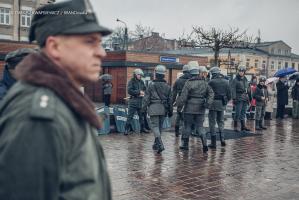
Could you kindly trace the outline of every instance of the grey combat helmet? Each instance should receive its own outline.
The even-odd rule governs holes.
[[[245,72],[246,71],[246,67],[241,65],[238,67],[238,71],[242,71]]]
[[[188,62],[189,68],[189,73],[192,75],[198,75],[199,73],[199,66],[197,61],[190,61]]]
[[[188,72],[189,70],[189,65],[187,64],[183,66],[182,71],[183,72]]]
[[[265,76],[260,76],[259,78],[259,82],[266,82],[266,80],[267,80]]]
[[[205,72],[208,73],[208,71],[206,67],[204,66],[199,66],[199,72],[201,73]]]
[[[210,69],[210,73],[213,74],[220,74],[221,72],[221,71],[219,67],[215,66],[216,67],[213,67]]]
[[[166,67],[163,65],[157,65],[155,68],[155,73],[158,74],[165,75],[166,73]]]
[[[139,75],[144,76],[144,73],[143,72],[140,68],[136,68],[138,69],[135,69],[133,73],[135,74],[133,75]]]

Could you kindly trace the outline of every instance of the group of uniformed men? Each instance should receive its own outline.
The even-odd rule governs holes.
[[[177,114],[175,124],[175,136],[179,138],[180,132],[180,125],[183,121],[180,150],[189,150],[189,137],[192,132],[197,132],[202,142],[202,148],[204,153],[208,152],[208,147],[216,150],[216,122],[217,124],[221,146],[225,146],[224,123],[224,113],[227,104],[232,98],[235,108],[234,125],[235,131],[238,131],[238,120],[241,124],[241,131],[250,131],[245,124],[245,116],[248,103],[248,82],[245,76],[246,67],[239,66],[236,76],[231,83],[222,75],[219,67],[215,66],[208,71],[205,66],[199,66],[198,61],[191,61],[182,68],[183,75],[177,79],[172,88],[168,85],[165,79],[166,71],[166,67],[162,65],[156,66],[153,80],[146,89],[144,82],[142,80],[143,73],[141,69],[136,69],[132,78],[128,84],[128,94],[130,95],[129,104],[129,112],[126,127],[125,136],[131,131],[130,125],[135,111],[138,114],[142,132],[148,133],[144,126],[144,113],[148,114],[150,118],[150,126],[155,137],[153,148],[159,154],[165,149],[161,137],[162,126],[166,116],[171,117],[173,114],[173,106],[177,105]],[[265,99],[267,98],[266,91],[264,84],[266,79],[262,76],[260,79],[261,89],[255,93],[258,102],[260,106],[257,112],[256,125],[257,129],[265,129],[263,123]],[[208,108],[209,111],[208,115],[209,123],[209,130],[211,138],[211,144],[207,145],[207,141],[205,129],[203,125],[205,117],[205,113]]]

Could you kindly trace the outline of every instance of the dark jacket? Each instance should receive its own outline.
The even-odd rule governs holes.
[[[249,99],[248,94],[248,81],[246,77],[245,76],[241,77],[240,77],[238,73],[231,83],[231,91],[232,99],[236,100],[237,101],[247,101],[247,103]]]
[[[187,80],[188,80],[192,77],[191,76],[190,74],[183,74],[180,78],[175,81],[173,88],[173,94],[172,98],[173,96],[172,103],[174,103],[175,102],[178,96],[180,96],[184,86]]]
[[[146,88],[144,82],[141,80],[139,80],[134,77],[134,78],[131,79],[128,84],[128,90],[127,88],[128,93],[130,96],[129,102],[129,106],[140,108],[142,107],[142,96],[140,96],[140,91],[146,91]]]
[[[214,93],[212,89],[206,81],[202,79],[197,77],[193,77],[185,83],[185,85],[183,89],[180,97],[178,98],[177,103],[178,110],[183,110],[184,113],[193,114],[204,114],[206,108],[210,107],[213,102],[214,98]]]
[[[3,78],[1,82],[0,83],[0,99],[1,101],[6,94],[9,88],[11,88],[16,81],[16,79],[12,77],[12,76],[7,68],[7,66],[6,64],[3,72]]]
[[[277,105],[288,105],[288,92],[289,86],[284,84],[283,82],[279,80],[276,84],[277,92]]]
[[[256,106],[266,106],[266,103],[268,99],[268,93],[267,86],[258,84],[256,88],[254,93],[253,94],[253,98],[256,99]],[[262,97],[266,97],[265,98],[263,101]]]
[[[66,73],[43,54],[32,54],[25,58],[20,64],[25,66],[18,69],[18,82],[11,88],[1,103],[0,112],[0,186],[0,199],[37,199],[41,200],[68,199],[103,199],[108,200],[112,199],[109,179],[103,150],[96,136],[99,123],[94,107],[89,99],[81,93],[79,89],[70,81]]]
[[[145,97],[143,98],[142,109],[145,110],[147,109],[150,116],[159,115],[164,115],[168,114],[172,115],[173,110],[172,101],[172,95],[171,88],[167,83],[165,80],[154,80],[154,81],[150,83],[146,91]]]
[[[103,94],[106,95],[111,95],[112,93],[112,87],[113,87],[111,82],[105,82],[103,85]]]
[[[292,88],[292,93],[291,93],[293,100],[295,100],[299,101],[299,84],[298,86],[297,81],[294,86]]]
[[[219,74],[217,75],[212,77],[212,78],[209,82],[209,84],[213,90],[214,94],[214,100],[212,104],[209,108],[209,110],[224,111],[227,103],[231,98],[231,93],[228,81],[225,79],[223,75]]]

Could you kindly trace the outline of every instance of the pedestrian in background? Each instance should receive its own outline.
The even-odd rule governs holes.
[[[149,85],[144,96],[142,104],[142,110],[147,110],[150,117],[151,128],[154,134],[155,138],[153,146],[153,150],[156,150],[159,155],[164,149],[164,145],[161,137],[163,125],[166,116],[170,117],[173,115],[172,96],[171,88],[165,80],[166,71],[166,67],[162,65],[158,65],[155,69],[155,79]]]
[[[248,111],[249,112],[248,119],[254,120],[255,119],[256,105],[256,99],[254,98],[254,94],[256,90],[257,84],[257,77],[254,75],[252,75],[251,81],[250,81],[248,90],[249,102],[250,103]]]
[[[142,104],[142,100],[144,96],[146,88],[144,83],[142,79],[142,76],[144,76],[143,71],[138,68],[134,70],[132,79],[129,81],[128,86],[128,93],[130,96],[128,103],[128,112],[127,121],[125,127],[125,135],[129,135],[128,134],[132,128],[132,121],[135,113],[137,113],[138,117],[139,117],[140,131],[142,133],[148,133],[150,132],[146,130],[144,126],[144,118],[143,120],[144,115],[141,111]]]
[[[259,82],[253,95],[253,99],[254,97],[256,100],[256,117],[255,124],[256,130],[263,130],[267,129],[264,125],[264,120],[266,104],[267,104],[268,98],[267,86],[265,85],[266,79],[266,77],[262,76],[259,78]]]
[[[183,75],[176,80],[173,87],[173,98],[172,100],[173,104],[176,104],[176,100],[180,97],[182,90],[187,80],[189,80],[191,76],[190,77],[189,69],[189,65],[187,64],[185,65],[184,65],[182,70],[183,74]],[[175,124],[175,136],[178,137],[179,137],[180,133],[179,131],[181,122],[183,121],[183,113],[177,110],[177,114]]]
[[[87,0],[73,0],[60,2],[46,5],[37,9],[33,16],[29,33],[29,42],[36,41],[42,51],[27,56],[16,68],[16,77],[18,81],[10,89],[1,103],[0,110],[0,190],[0,200],[12,199],[19,200],[71,199],[84,200],[89,199],[112,200],[111,188],[103,150],[96,135],[101,123],[95,111],[95,107],[89,98],[83,95],[79,88],[83,83],[90,82],[97,83],[101,69],[101,61],[106,55],[105,51],[101,45],[102,37],[111,34],[110,30],[98,24],[98,22],[90,4]],[[57,11],[62,12],[87,13],[83,14],[64,15],[46,14]]]
[[[112,86],[111,80],[103,80],[103,99],[105,106],[109,107],[110,105],[110,101],[112,92],[113,84]]]
[[[277,95],[277,107],[276,118],[281,119],[285,118],[284,117],[285,111],[285,106],[288,105],[288,91],[289,87],[288,85],[287,78],[285,77],[280,77],[278,82],[276,83]]]
[[[221,73],[221,71],[219,67],[215,66],[210,69],[210,73],[211,79],[209,82],[210,87],[213,89],[214,95],[214,99],[212,104],[209,108],[209,115],[208,113],[209,124],[211,139],[211,144],[208,146],[211,148],[216,149],[216,129],[215,127],[217,122],[219,133],[221,143],[221,147],[226,145],[225,140],[225,136],[223,131],[224,127],[224,112],[226,108],[228,101],[230,101],[231,97],[231,93],[228,81],[227,81]]]
[[[189,62],[190,70],[190,74],[192,75],[191,79],[186,82],[181,94],[178,100],[178,110],[183,111],[184,115],[184,128],[183,133],[181,139],[182,143],[179,149],[185,150],[189,150],[189,139],[191,132],[191,127],[193,123],[195,126],[195,130],[199,130],[199,135],[201,139],[203,147],[202,148],[205,154],[208,150],[206,135],[203,125],[205,117],[205,112],[208,107],[212,104],[214,97],[214,93],[211,87],[209,86],[207,81],[200,75],[199,66],[196,60],[192,62]]]
[[[15,77],[15,69],[16,67],[28,54],[36,52],[35,51],[35,50],[28,48],[23,48],[10,52],[6,55],[4,60],[5,62],[5,64],[3,72],[3,77],[0,83],[0,100],[2,100],[4,96],[5,96],[7,92],[15,83],[17,81]]]
[[[292,116],[294,119],[298,119],[299,117],[299,79],[296,79],[295,85],[292,88],[292,90],[291,95],[293,99],[293,103]]]
[[[265,111],[265,115],[264,119],[267,120],[272,120],[272,114],[274,109],[273,109],[275,98],[276,91],[274,82],[272,82],[267,84],[266,83],[268,95],[268,101],[266,105]]]

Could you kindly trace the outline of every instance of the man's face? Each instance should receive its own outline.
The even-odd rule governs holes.
[[[244,74],[244,71],[239,71],[239,75],[242,76],[244,76],[245,72]]]
[[[266,83],[262,81],[261,80],[260,85],[264,86],[265,84]]]
[[[141,75],[139,74],[137,74],[136,77],[138,80],[141,80]]]
[[[57,46],[57,50],[59,54],[56,59],[59,65],[68,72],[68,73],[73,79],[77,85],[81,85],[83,83],[87,81],[94,82],[98,80],[101,69],[102,59],[107,55],[101,44],[102,40],[101,34],[97,33],[93,33],[91,34],[81,35],[61,36],[57,36],[58,40]]]

